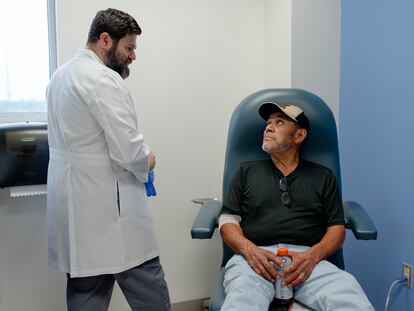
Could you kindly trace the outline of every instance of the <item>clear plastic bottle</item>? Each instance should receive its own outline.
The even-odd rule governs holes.
[[[282,284],[283,280],[283,277],[281,277],[276,280],[275,285],[275,296],[271,306],[273,310],[278,310],[282,311],[289,310],[289,308],[293,302],[293,288]],[[277,252],[277,256],[282,260],[282,264],[278,271],[281,271],[290,265],[292,261],[291,257],[288,254],[288,248],[279,247]]]

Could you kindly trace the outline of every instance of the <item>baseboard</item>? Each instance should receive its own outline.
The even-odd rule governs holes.
[[[200,299],[194,300],[181,302],[172,304],[172,308],[171,311],[207,311],[208,309],[208,298],[202,298],[204,299]]]

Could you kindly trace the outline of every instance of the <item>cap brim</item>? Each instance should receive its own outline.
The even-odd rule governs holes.
[[[301,113],[296,116],[296,119],[286,113],[282,107],[278,104],[273,102],[264,102],[259,108],[258,112],[261,117],[266,121],[268,120],[271,114],[279,112],[283,113],[285,116],[303,128],[307,129],[308,131],[309,127],[309,121],[307,117],[304,113],[302,109],[300,109]]]
[[[265,120],[267,121],[268,120],[270,115],[277,112],[281,112],[291,119],[288,115],[285,114],[278,104],[277,104],[273,102],[265,102],[267,103],[263,103],[259,108],[258,112],[261,117]]]

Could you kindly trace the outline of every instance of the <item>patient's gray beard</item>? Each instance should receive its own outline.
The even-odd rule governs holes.
[[[270,147],[269,149],[269,145],[268,147],[267,145],[263,143],[262,146],[262,150],[266,152],[267,153],[269,153]]]
[[[262,150],[269,154],[275,152],[283,152],[288,150],[289,148],[289,146],[287,145],[274,145],[263,143],[262,146]]]

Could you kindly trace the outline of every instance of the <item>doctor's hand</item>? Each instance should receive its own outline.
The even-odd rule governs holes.
[[[148,157],[149,161],[149,171],[153,170],[155,166],[156,162],[156,158],[155,155],[151,152],[150,152]]]
[[[261,248],[257,246],[253,243],[248,240],[242,253],[245,258],[252,269],[259,275],[271,282],[275,282],[275,280],[279,273],[277,271],[275,265],[280,266],[281,260],[277,258],[275,253],[269,251]]]
[[[289,254],[292,258],[292,262],[290,266],[283,271],[282,270],[282,275],[284,275],[284,283],[290,286],[294,287],[300,285],[306,281],[312,272],[315,266],[318,262],[317,258],[310,249],[304,252],[289,252]]]

